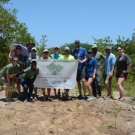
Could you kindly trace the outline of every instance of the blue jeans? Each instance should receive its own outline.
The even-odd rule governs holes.
[[[95,78],[92,84],[93,92],[93,94],[96,98],[97,95],[101,96],[101,72],[98,68],[95,75]]]
[[[34,87],[33,83],[31,83],[31,79],[26,79],[22,77],[18,77],[19,81],[23,88],[24,92],[24,100],[29,99],[32,95],[32,94]],[[28,91],[29,88],[29,93]]]

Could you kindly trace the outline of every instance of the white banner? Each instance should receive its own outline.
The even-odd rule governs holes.
[[[78,62],[76,61],[67,61],[51,60],[36,60],[37,62],[37,66],[39,69],[39,74],[36,79],[34,83],[34,86],[38,88],[48,88],[65,89],[74,89],[75,87],[76,82],[76,78]]]

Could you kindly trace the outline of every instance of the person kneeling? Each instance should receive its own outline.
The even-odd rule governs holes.
[[[24,90],[24,102],[28,102],[27,101],[31,99],[29,98],[33,95],[32,94],[34,88],[34,84],[33,84],[35,80],[37,75],[38,75],[39,71],[39,69],[37,67],[37,62],[33,60],[31,64],[31,67],[29,67],[24,70],[16,75],[18,77],[19,81],[22,86]],[[29,89],[29,94],[28,91],[28,87]]]

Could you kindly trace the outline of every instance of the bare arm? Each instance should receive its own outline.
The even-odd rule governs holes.
[[[122,72],[124,73],[128,73],[131,67],[132,63],[131,63],[127,65],[127,70],[125,71]]]
[[[77,60],[80,62],[78,63],[83,63],[87,61],[87,57],[85,56],[84,60],[80,61],[82,60]]]

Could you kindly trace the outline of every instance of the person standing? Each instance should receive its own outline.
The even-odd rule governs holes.
[[[21,46],[19,45],[16,46],[16,51],[15,56],[18,57],[18,63],[23,70],[24,67],[24,57],[21,53]]]
[[[94,82],[97,67],[98,65],[97,61],[93,56],[93,51],[91,50],[89,50],[87,54],[89,54],[87,56],[87,60],[83,60],[78,62],[83,63],[85,62],[86,66],[85,69],[86,77],[87,83],[86,81],[86,86],[88,89],[90,97],[87,99],[88,102],[96,98],[94,97],[93,93],[92,84],[93,80]]]
[[[104,98],[107,99],[113,98],[112,95],[111,78],[112,79],[114,73],[114,69],[116,61],[116,57],[115,56],[111,51],[112,50],[110,46],[107,46],[105,50],[107,55],[105,59],[104,66],[104,74],[105,84],[107,91],[107,96]]]
[[[31,96],[32,96],[32,94],[34,87],[34,82],[36,78],[39,73],[39,68],[37,68],[37,62],[33,60],[31,63],[31,66],[25,69],[21,72],[17,74],[16,73],[16,77],[18,77],[19,81],[23,88],[24,92],[24,102],[25,102],[29,101]],[[29,91],[28,93],[28,89],[29,87]]]
[[[37,54],[37,50],[34,46],[31,50],[31,53],[29,55],[28,57],[27,55],[26,62],[25,66],[28,67],[30,66],[33,59],[34,59],[38,60],[39,58],[39,56]],[[37,100],[37,88],[34,88],[34,94],[35,92],[34,96],[35,94],[34,99]]]
[[[79,91],[79,94],[78,99],[83,99],[87,97],[85,96],[84,98],[82,95],[81,86],[82,88],[83,86],[84,94],[86,92],[85,79],[85,63],[79,63],[78,66],[77,73],[77,77],[76,78]],[[74,56],[75,60],[82,60],[80,61],[85,60],[87,59],[86,55],[87,57],[87,52],[85,48],[80,47],[80,42],[81,41],[77,40],[75,42],[75,47],[72,51],[71,54]],[[82,86],[81,85],[81,80],[82,82]]]
[[[51,97],[50,96],[51,88],[47,88],[47,93],[48,95],[46,97],[45,90],[46,89],[42,89],[43,97],[44,95],[44,100],[52,101]],[[49,57],[49,52],[46,48],[43,52],[43,57],[39,58],[42,60],[51,60],[51,57]]]
[[[131,61],[129,56],[126,54],[124,52],[122,47],[117,47],[117,50],[119,55],[116,62],[117,72],[116,70],[117,84],[119,89],[120,97],[117,99],[120,101],[125,101],[124,94],[124,89],[123,85],[128,75],[128,73],[130,69],[131,65]]]
[[[59,60],[62,55],[61,53],[60,55],[60,49],[57,45],[55,48],[54,46],[54,54],[51,54],[50,57],[54,60]],[[58,89],[58,93],[56,95],[56,89],[54,89],[55,97],[58,95],[59,98],[60,96],[60,89]]]
[[[17,57],[13,57],[12,60],[12,62],[5,67],[0,71],[0,81],[6,85],[5,95],[6,97],[6,101],[9,102],[11,101],[13,92],[14,92],[14,87],[15,83],[18,78],[15,77],[15,73],[16,74],[20,72],[20,65],[18,63],[18,59]]]
[[[92,85],[94,97],[98,97],[97,98],[101,97],[101,68],[102,70],[101,60],[105,60],[105,56],[100,52],[99,52],[96,44],[95,43],[92,47],[93,55],[94,59],[95,57],[98,63],[98,65],[96,71],[95,78],[92,83]]]
[[[71,55],[70,54],[70,48],[69,47],[65,47],[64,50],[64,55],[60,57],[60,60],[69,60],[67,61],[75,60],[73,56]],[[68,98],[70,96],[68,94],[69,90],[70,89],[64,89],[67,94],[66,94]]]

